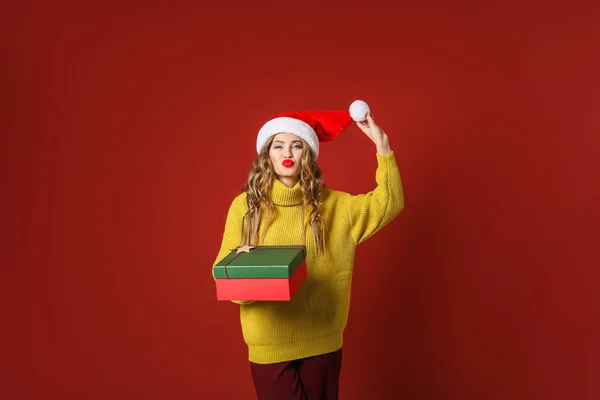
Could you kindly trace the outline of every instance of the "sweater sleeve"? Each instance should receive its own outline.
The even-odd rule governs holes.
[[[246,207],[243,195],[238,195],[232,202],[228,211],[225,223],[225,226],[220,248],[216,258],[213,264],[213,267],[228,254],[229,254],[231,250],[241,245],[243,224],[243,217],[245,213]],[[252,303],[255,301],[235,300],[230,300],[234,303],[242,305]],[[211,267],[213,279],[216,279],[214,273],[214,269]]]
[[[349,196],[347,203],[347,207],[351,228],[351,235],[353,240],[356,245],[366,240],[392,221],[404,208],[404,196],[402,183],[394,152],[387,155],[376,154],[378,166],[376,172],[376,188],[368,193],[351,196]]]

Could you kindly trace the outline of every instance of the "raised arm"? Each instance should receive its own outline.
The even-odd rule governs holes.
[[[363,122],[357,122],[357,126],[372,140],[376,147],[378,167],[376,173],[376,188],[368,193],[348,197],[346,204],[351,225],[351,235],[355,245],[363,242],[392,221],[404,209],[404,196],[402,183],[395,156],[390,146],[388,136],[380,127],[376,125],[371,115],[367,115],[367,120]]]

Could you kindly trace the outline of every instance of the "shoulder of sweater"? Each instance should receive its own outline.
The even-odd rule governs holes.
[[[247,211],[248,206],[247,205],[247,195],[244,191],[235,196],[232,200],[230,205],[230,209],[243,212]]]
[[[334,189],[327,187],[326,187],[323,193],[323,196],[322,201],[325,202],[336,202],[350,196],[350,193],[340,190]]]

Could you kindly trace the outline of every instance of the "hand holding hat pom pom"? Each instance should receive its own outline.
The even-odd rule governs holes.
[[[350,106],[349,110],[351,118],[355,121],[360,122],[366,120],[366,116],[370,113],[370,109],[367,103],[361,100],[355,100]]]
[[[350,117],[355,120],[357,125],[364,134],[376,144],[377,153],[381,155],[386,155],[392,152],[391,151],[387,134],[376,124],[370,112],[369,106],[362,100],[355,100],[350,107]]]

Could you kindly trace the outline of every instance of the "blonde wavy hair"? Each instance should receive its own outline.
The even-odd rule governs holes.
[[[253,163],[243,190],[247,195],[248,210],[244,217],[243,243],[249,245],[258,245],[261,240],[261,221],[263,226],[262,235],[267,231],[275,212],[275,207],[269,196],[275,175],[269,154],[271,145],[274,137],[271,137],[267,142]],[[318,164],[314,161],[308,144],[303,140],[303,150],[299,182],[302,193],[302,213],[306,216],[306,210],[310,209],[308,220],[312,228],[317,252],[322,252],[325,246],[324,233],[324,228],[321,211],[322,204],[321,199],[325,186],[322,180],[322,172]],[[306,226],[302,226],[302,233],[304,236]]]

